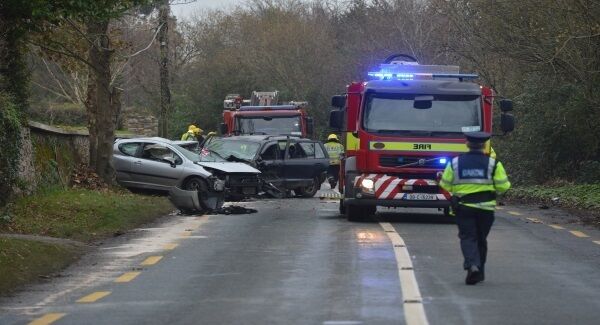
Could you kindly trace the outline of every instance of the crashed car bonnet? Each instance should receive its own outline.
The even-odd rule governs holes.
[[[149,189],[169,192],[171,200],[175,206],[185,212],[190,212],[219,209],[226,198],[241,198],[258,194],[259,188],[259,177],[260,171],[245,164],[227,161],[218,154],[207,149],[203,150],[198,154],[187,150],[167,139],[159,138],[139,138],[115,141],[113,153],[113,164],[116,171],[118,183],[127,188],[136,188]]]

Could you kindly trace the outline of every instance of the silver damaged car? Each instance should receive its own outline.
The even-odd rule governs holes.
[[[258,175],[260,171],[244,163],[228,162],[216,152],[205,149],[198,154],[185,149],[173,141],[162,138],[135,138],[117,140],[114,145],[113,152],[113,165],[116,171],[116,179],[119,184],[127,188],[149,189],[169,192],[172,203],[184,212],[189,212],[220,209],[226,197],[236,199],[257,195],[260,187],[260,181]]]

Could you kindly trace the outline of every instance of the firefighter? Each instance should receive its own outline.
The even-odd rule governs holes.
[[[484,154],[485,144],[491,135],[484,132],[465,133],[469,152],[456,157],[446,166],[439,185],[452,194],[452,208],[456,216],[456,220],[459,230],[460,245],[464,259],[463,267],[467,272],[465,283],[469,285],[473,285],[484,280],[485,276],[485,266],[487,254],[487,237],[494,221],[494,212],[496,204],[496,195],[506,192],[511,186],[504,168],[501,163],[488,155]]]
[[[326,143],[324,144],[330,158],[330,163],[328,171],[328,180],[332,189],[336,188],[339,177],[340,170],[341,156],[344,152],[344,146],[340,143],[338,138],[336,134],[330,134]]]
[[[195,136],[195,132],[196,126],[194,125],[189,125],[188,130],[187,132],[182,135],[181,140],[184,141],[197,141],[196,137]]]
[[[194,127],[194,131],[193,129],[195,139],[200,143],[203,143],[205,138],[204,138],[203,134],[202,136],[203,131],[202,129],[198,127]]]

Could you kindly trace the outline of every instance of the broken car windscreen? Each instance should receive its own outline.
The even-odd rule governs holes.
[[[366,100],[366,108],[363,121],[365,129],[370,132],[380,132],[385,133],[418,131],[452,133],[461,133],[467,131],[479,131],[481,127],[481,110],[480,97],[472,95],[465,96],[455,95],[434,95],[431,108],[414,108],[415,95],[399,94],[370,94]]]
[[[186,149],[180,146],[176,145],[177,148],[181,154],[182,154],[188,159],[194,162],[222,162],[226,160],[222,157],[220,157],[217,153],[211,152],[209,151],[211,150],[202,151],[201,154],[197,154]]]
[[[248,161],[252,160],[255,156],[260,146],[259,143],[247,141],[239,140],[221,139],[215,138],[207,144],[207,148],[217,153],[221,156],[226,159],[231,156]]]
[[[241,134],[253,134],[276,135],[286,134],[291,135],[301,135],[301,130],[300,115],[296,116],[272,117],[239,117],[238,121],[238,129]]]

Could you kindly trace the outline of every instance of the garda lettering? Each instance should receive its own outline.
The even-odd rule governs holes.
[[[422,144],[416,143],[414,144],[413,145],[413,149],[416,150],[431,150],[431,144]]]
[[[482,169],[463,169],[461,174],[461,178],[484,178],[485,176],[485,171]]]

